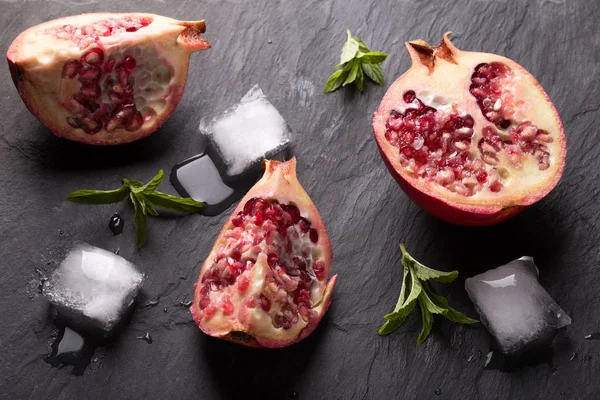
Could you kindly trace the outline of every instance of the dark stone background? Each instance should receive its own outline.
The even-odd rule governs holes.
[[[258,1],[82,0],[0,0],[0,43],[3,52],[23,29],[51,19],[91,11],[147,11],[182,19],[206,19],[211,50],[192,56],[187,92],[170,120],[149,139],[116,148],[91,148],[57,139],[27,111],[13,86],[6,66],[0,69],[0,191],[0,228],[2,239],[0,258],[0,398],[5,399],[127,399],[248,398],[351,399],[600,399],[600,342],[584,340],[586,334],[600,331],[598,273],[600,147],[596,123],[600,121],[600,13],[597,1],[538,0],[534,1],[362,1],[356,0]],[[257,82],[295,130],[293,151],[298,157],[299,178],[323,215],[335,253],[332,272],[340,274],[331,309],[316,332],[302,343],[278,351],[257,351],[209,338],[196,328],[187,309],[176,304],[191,299],[193,284],[200,267],[228,213],[212,218],[195,215],[150,219],[148,245],[136,252],[130,205],[88,207],[67,202],[64,195],[76,189],[115,187],[122,176],[145,180],[200,150],[199,119],[232,105]],[[408,199],[387,172],[377,150],[370,127],[371,117],[388,85],[410,66],[403,41],[421,38],[436,44],[445,30],[454,30],[453,41],[459,48],[503,54],[522,64],[541,82],[561,114],[567,134],[569,151],[565,173],[557,188],[542,201],[507,223],[487,228],[467,228],[448,225],[427,215]],[[574,320],[556,340],[557,350],[551,361],[506,372],[482,370],[491,339],[482,326],[462,327],[437,319],[431,337],[422,346],[415,345],[421,321],[413,316],[398,332],[384,338],[376,335],[384,314],[393,309],[400,287],[400,240],[420,260],[433,268],[462,271],[457,283],[438,288],[458,310],[476,316],[463,286],[464,278],[526,254],[534,257],[540,269],[541,283]],[[58,370],[42,361],[54,334],[46,300],[37,292],[39,277],[34,268],[50,271],[74,238],[110,249],[121,247],[121,253],[149,275],[143,295],[160,298],[159,306],[137,310],[128,328],[112,346],[97,349],[96,359],[81,378],[70,375],[69,368]],[[384,63],[385,87],[367,84],[364,95],[348,88],[325,96],[321,89],[337,61],[347,27],[373,48],[391,54]],[[106,224],[114,211],[122,213],[127,223],[124,234],[112,238]],[[143,331],[150,331],[155,341],[150,345],[136,338]],[[160,189],[173,193],[168,181]]]

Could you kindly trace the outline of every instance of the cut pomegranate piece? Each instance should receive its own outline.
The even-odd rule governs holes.
[[[161,126],[173,112],[183,94],[186,82],[190,53],[211,47],[200,35],[205,31],[204,21],[186,22],[151,14],[128,13],[124,14],[98,13],[61,18],[31,28],[20,34],[10,46],[7,55],[12,78],[25,104],[36,117],[57,136],[85,143],[99,145],[127,143],[149,135]],[[124,106],[134,110],[128,118],[119,116]],[[92,114],[99,109],[106,110],[102,118]]]
[[[329,306],[337,275],[327,281],[332,255],[331,247],[325,228],[316,208],[296,178],[296,159],[287,162],[267,161],[264,177],[246,194],[223,228],[201,270],[195,289],[194,300],[190,309],[197,324],[207,334],[255,347],[282,347],[290,345],[306,337],[313,331]]]
[[[418,204],[431,214],[448,222],[463,225],[488,225],[504,221],[542,198],[555,187],[563,172],[566,154],[566,143],[562,123],[556,110],[546,94],[534,77],[513,61],[498,55],[460,51],[452,45],[446,32],[440,45],[434,48],[421,40],[405,43],[413,62],[412,68],[395,81],[385,95],[373,120],[373,131],[382,156],[388,168],[405,192]]]

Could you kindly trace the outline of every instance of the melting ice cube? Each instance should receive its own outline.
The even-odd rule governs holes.
[[[557,330],[571,323],[571,319],[557,304],[538,282],[539,272],[532,257],[522,257],[507,264],[467,279],[465,285],[467,292],[480,316],[483,323],[496,340],[501,351],[505,354],[517,354],[529,347],[548,343],[555,335]]]
[[[185,160],[173,167],[171,174],[171,182],[180,195],[184,197],[190,197],[197,201],[205,203],[206,207],[203,211],[203,215],[216,215],[223,211],[227,208],[245,192],[235,190],[222,181],[221,177],[217,168],[209,156],[205,154],[201,154]]]
[[[200,129],[209,139],[212,146],[222,160],[226,168],[226,174],[231,177],[242,174],[258,164],[265,158],[271,158],[288,147],[291,141],[291,132],[286,122],[278,111],[268,100],[260,88],[256,84],[241,100],[238,104],[212,119],[210,122],[203,120],[200,125]]]
[[[137,270],[135,266],[123,258],[111,252],[80,242],[74,246],[59,266],[44,284],[43,289],[43,294],[57,309],[60,316],[72,322],[74,326],[83,327],[87,329],[98,328],[102,331],[108,333],[117,325],[127,310],[133,303],[136,296],[144,281],[144,275]]]

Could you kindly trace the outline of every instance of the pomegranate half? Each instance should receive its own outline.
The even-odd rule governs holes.
[[[193,303],[190,308],[193,317],[199,328],[207,334],[253,347],[276,348],[288,346],[303,339],[314,330],[329,306],[337,275],[327,281],[332,255],[331,246],[324,225],[316,208],[296,178],[296,160],[294,158],[286,162],[265,160],[265,174],[258,183],[247,193],[224,226],[203,265],[196,284]]]
[[[12,79],[28,109],[56,136],[94,145],[112,145],[130,142],[151,134],[165,122],[174,110],[183,94],[186,82],[190,53],[211,47],[200,35],[206,30],[204,21],[186,22],[152,14],[130,13],[96,13],[68,17],[50,21],[31,28],[20,34],[9,47],[7,57]]]
[[[392,84],[384,96],[372,124],[374,134],[383,159],[391,173],[409,197],[431,214],[448,222],[461,225],[490,225],[504,221],[542,198],[555,187],[563,172],[566,154],[566,141],[561,120],[549,98],[535,78],[515,62],[499,55],[461,51],[452,45],[447,32],[439,46],[431,46],[420,40],[405,43],[412,60],[412,67]]]

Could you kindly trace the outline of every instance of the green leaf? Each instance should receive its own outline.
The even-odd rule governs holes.
[[[182,198],[159,192],[155,192],[151,193],[146,193],[142,194],[145,200],[153,206],[159,207],[176,211],[186,213],[194,213],[203,209],[205,205],[190,198]]]
[[[361,67],[359,67],[356,79],[354,82],[356,87],[359,91],[363,92],[364,88],[364,73]]]
[[[340,60],[340,64],[344,64],[348,62],[354,58],[359,48],[359,43],[352,36],[350,30],[347,30],[347,35],[348,37],[342,48],[341,56]]]
[[[358,51],[362,53],[369,53],[370,51],[370,50],[366,43],[361,39],[357,37],[354,37],[354,39],[358,44],[359,46]]]
[[[360,68],[360,63],[356,60],[352,60],[349,64],[351,67],[350,71],[346,79],[343,84],[343,86],[345,86],[355,81],[356,78],[358,73],[358,69]]]
[[[130,187],[124,184],[119,189],[106,191],[96,190],[81,190],[75,191],[67,195],[67,199],[73,202],[81,204],[99,205],[100,204],[111,204],[120,202],[126,199],[130,191]]]
[[[406,250],[403,244],[399,244],[402,253],[403,277],[401,291],[394,311],[384,316],[387,321],[379,330],[379,334],[383,335],[391,333],[403,324],[409,314],[415,307],[418,302],[421,313],[423,328],[417,340],[419,344],[423,343],[429,335],[433,325],[433,314],[438,314],[454,322],[464,324],[470,324],[478,322],[449,307],[447,299],[434,291],[426,280],[431,279],[446,283],[450,282],[456,278],[457,272],[445,273],[427,268],[412,257]]]
[[[435,270],[427,267],[416,260],[406,251],[403,244],[399,244],[403,255],[403,260],[406,260],[406,262],[412,263],[414,271],[420,280],[425,281],[432,280],[443,283],[449,283],[455,280],[458,276],[458,271],[454,271],[446,272]]]
[[[123,184],[127,185],[133,189],[136,188],[140,187],[144,185],[143,182],[136,180],[129,180],[124,178],[122,179],[123,183]]]
[[[383,72],[379,64],[362,64],[362,68],[365,74],[373,81],[377,84],[379,85],[383,85]]]
[[[159,214],[154,207],[154,206],[149,203],[145,202],[144,203],[144,210],[147,215],[156,216],[160,215]]]
[[[358,58],[364,64],[378,64],[382,62],[387,58],[387,54],[380,52],[368,52],[366,53],[359,53]]]
[[[164,173],[162,169],[160,170],[159,170],[156,176],[146,184],[133,190],[137,192],[150,193],[155,191],[161,182],[163,178]]]
[[[348,75],[349,69],[344,68],[333,73],[329,78],[325,86],[324,91],[325,93],[329,93],[334,91],[338,89],[342,84]]]
[[[137,196],[132,192],[130,194],[130,198],[134,206],[135,212],[134,218],[134,222],[136,234],[136,242],[137,248],[141,248],[144,244],[147,238],[147,232],[146,215],[144,212],[144,207]]]
[[[479,322],[479,321],[468,317],[454,309],[449,306],[446,298],[438,294],[430,287],[428,283],[423,282],[424,293],[432,304],[439,308],[443,310],[440,314],[449,320],[453,322],[464,324],[471,324]]]
[[[408,284],[409,288],[409,292],[405,300],[400,305],[401,298],[399,298],[398,302],[394,311],[391,313],[384,316],[387,320],[393,319],[397,319],[402,318],[402,316],[406,311],[407,315],[414,307],[418,298],[422,291],[422,286],[417,277],[412,271],[409,267],[405,266],[405,272],[408,268],[409,281]]]
[[[419,306],[421,310],[422,323],[423,325],[420,334],[417,339],[417,344],[422,344],[426,340],[430,333],[433,325],[433,317],[424,304],[420,296],[419,301]]]

